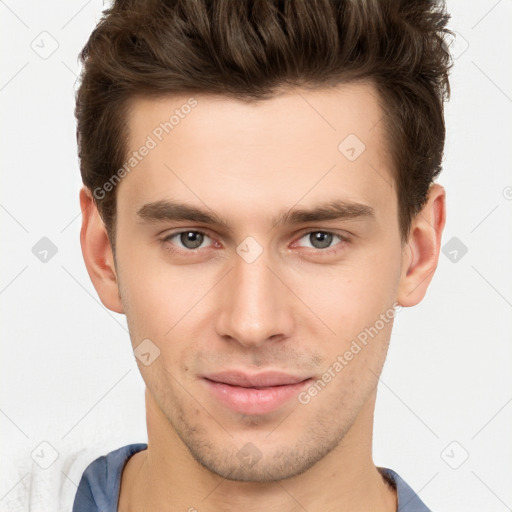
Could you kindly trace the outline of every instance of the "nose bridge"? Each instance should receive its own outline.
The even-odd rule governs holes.
[[[283,295],[285,288],[268,267],[272,265],[268,251],[263,251],[253,260],[255,247],[245,246],[241,243],[237,250],[237,254],[234,258],[234,267],[229,274],[227,286],[217,323],[218,333],[223,336],[229,336],[245,346],[257,346],[262,344],[272,336],[287,334],[290,327],[290,312],[286,310],[287,299]]]

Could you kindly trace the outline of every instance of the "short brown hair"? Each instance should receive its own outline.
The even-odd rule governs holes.
[[[399,212],[399,223],[402,242],[407,241],[412,220],[426,202],[429,186],[441,171],[445,134],[443,103],[450,95],[448,74],[452,64],[445,43],[445,36],[453,33],[445,27],[449,19],[444,3],[431,0],[119,0],[106,10],[80,54],[82,68],[80,85],[76,95],[77,141],[83,183],[92,191],[103,186],[123,165],[126,159],[128,135],[126,125],[129,101],[138,96],[154,97],[186,93],[213,93],[247,101],[264,100],[286,85],[319,88],[357,80],[368,80],[376,86],[384,113],[385,130],[393,160]],[[93,195],[115,251],[116,187],[100,199]]]

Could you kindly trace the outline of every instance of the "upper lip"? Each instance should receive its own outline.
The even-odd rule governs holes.
[[[244,387],[270,387],[274,386],[295,384],[304,381],[310,377],[296,376],[278,371],[267,371],[255,374],[251,374],[240,371],[224,371],[222,372],[206,375],[203,377],[209,380],[230,385]]]

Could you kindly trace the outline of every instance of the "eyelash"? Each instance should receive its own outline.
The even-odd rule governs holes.
[[[188,232],[196,233],[212,238],[207,232],[199,229],[188,229],[186,230],[176,231],[165,236],[161,241],[169,252],[177,254],[197,254],[201,249],[175,249],[169,241],[174,237],[183,233],[190,233]],[[349,242],[348,238],[338,233],[331,231],[316,229],[300,234],[299,240],[304,237],[313,233],[320,233],[331,234],[337,237],[341,240],[339,243],[332,247],[324,249],[320,249],[308,248],[310,249],[309,253],[315,255],[324,254],[334,254],[341,250],[340,248],[333,248],[339,245]],[[164,245],[168,243],[171,245]]]

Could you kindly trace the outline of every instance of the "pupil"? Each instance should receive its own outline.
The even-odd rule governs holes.
[[[180,234],[181,241],[185,247],[189,248],[194,249],[200,246],[202,242],[203,235],[201,233],[193,232],[188,232]],[[311,233],[310,238],[313,246],[317,248],[325,248],[329,246],[332,241],[332,234],[324,232],[316,232],[312,234]]]
[[[187,233],[182,233],[180,237],[182,242],[185,247],[192,249],[199,247],[201,244],[203,235],[199,233],[193,232],[185,232]]]
[[[332,234],[324,232],[317,232],[309,236],[314,238],[312,240],[312,245],[316,248],[324,248],[329,247],[330,244],[332,240]],[[319,243],[319,245],[315,244]]]

